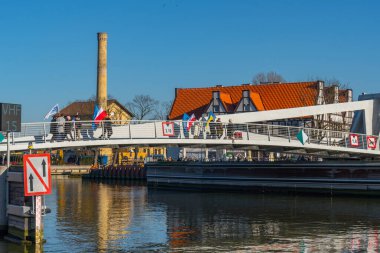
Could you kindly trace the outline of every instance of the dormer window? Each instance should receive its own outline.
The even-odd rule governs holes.
[[[248,90],[244,90],[242,93],[243,96],[242,101],[243,112],[247,112],[251,111],[251,107],[250,103],[251,105],[250,98],[250,91]]]
[[[224,101],[221,100],[223,99],[227,99],[222,97],[225,95],[225,94],[219,91],[212,91],[212,98],[208,107],[207,108],[206,113],[211,112],[218,114],[223,114],[227,112],[226,106]],[[231,100],[230,98],[229,100]],[[229,104],[231,104],[230,102]]]
[[[255,96],[260,100],[257,93],[253,93],[249,90],[243,90],[241,99],[239,102],[237,107],[236,108],[235,112],[252,112],[257,111],[257,109],[254,103],[253,98],[254,100],[253,96]]]
[[[220,92],[218,91],[213,91],[213,95],[212,108],[213,112],[216,113],[220,112]]]

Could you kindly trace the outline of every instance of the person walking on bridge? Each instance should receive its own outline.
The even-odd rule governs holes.
[[[79,115],[78,112],[74,118],[74,128],[75,128],[74,130],[75,140],[80,140],[80,133],[82,125],[83,124],[79,121],[81,120]]]
[[[57,140],[58,133],[57,130],[57,120],[58,114],[55,114],[52,118],[50,126],[50,132],[52,135],[51,142],[53,142]]]
[[[58,114],[56,121],[57,123],[57,129],[56,127],[57,133],[57,138],[54,138],[58,141],[63,141],[65,136],[64,137],[65,129],[65,119],[62,114]]]
[[[113,133],[112,127],[112,123],[111,119],[108,115],[104,118],[103,123],[103,131],[102,135],[98,138],[103,139],[110,139],[110,138]],[[113,114],[114,113],[111,113],[111,117]]]
[[[65,130],[65,138],[67,138],[67,140],[72,141],[70,140],[74,140],[72,133],[72,124],[73,122],[71,120],[71,116],[67,115],[66,118],[65,127],[64,132]]]

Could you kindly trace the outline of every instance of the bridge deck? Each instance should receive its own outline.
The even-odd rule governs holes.
[[[194,125],[188,132],[184,127],[182,121],[125,121],[113,122],[113,133],[109,139],[100,139],[105,127],[101,124],[93,131],[92,122],[82,122],[80,132],[80,140],[73,140],[51,141],[54,134],[50,133],[51,123],[26,123],[22,125],[22,132],[12,134],[10,140],[10,150],[15,151],[27,150],[30,143],[33,145],[33,149],[49,149],[91,147],[128,146],[166,146],[189,147],[212,147],[254,149],[264,149],[282,152],[293,152],[303,153],[326,152],[330,154],[337,154],[341,153],[356,156],[364,156],[371,157],[380,155],[378,140],[376,138],[376,149],[368,148],[367,135],[357,134],[358,146],[352,146],[349,139],[352,133],[317,129],[295,127],[264,124],[223,124],[219,126],[219,130],[211,130],[217,128],[212,122],[207,128],[205,124]],[[309,138],[303,145],[296,137],[302,128]],[[172,125],[172,136],[168,136],[163,132],[164,126]],[[7,147],[7,140],[3,140],[0,144],[0,152],[5,152]],[[70,131],[75,138],[75,130]],[[75,128],[73,121],[71,127]]]

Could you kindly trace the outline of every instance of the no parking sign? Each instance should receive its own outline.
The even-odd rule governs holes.
[[[377,137],[373,136],[367,136],[367,147],[368,149],[372,149],[372,150],[376,149],[377,143]]]

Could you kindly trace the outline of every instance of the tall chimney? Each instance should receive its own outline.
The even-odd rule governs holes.
[[[107,33],[102,32],[97,34],[98,40],[98,55],[97,76],[97,105],[105,110],[107,109]]]

